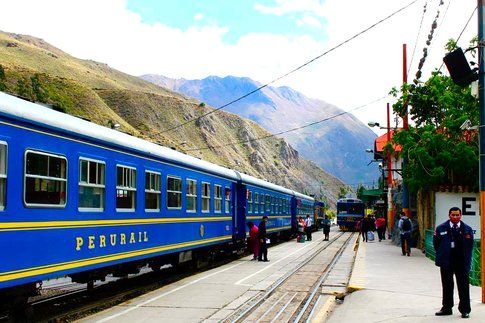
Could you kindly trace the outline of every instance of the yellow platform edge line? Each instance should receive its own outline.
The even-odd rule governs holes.
[[[366,287],[365,262],[366,248],[366,244],[360,241],[360,236],[359,234],[356,240],[357,251],[354,264],[347,288],[347,292],[351,293],[352,292],[365,289]]]

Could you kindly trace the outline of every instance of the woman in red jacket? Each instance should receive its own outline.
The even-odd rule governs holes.
[[[253,252],[253,259],[251,260],[257,260],[259,252],[260,246],[259,242],[258,233],[259,230],[257,226],[255,226],[253,222],[248,222],[247,224],[249,228],[249,245],[251,249]]]

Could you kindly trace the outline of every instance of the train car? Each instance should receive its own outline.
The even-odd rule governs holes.
[[[138,271],[141,266],[148,264],[155,269],[165,263],[179,263],[191,260],[199,255],[226,248],[244,241],[244,228],[235,218],[235,196],[240,180],[236,172],[117,131],[88,122],[0,92],[0,247],[2,258],[0,262],[0,299],[5,305],[7,300],[24,298],[36,292],[38,282],[54,277],[69,276],[76,282],[85,283],[104,278],[107,274],[121,276]]]
[[[36,293],[42,280],[64,276],[70,277],[74,282],[87,283],[103,279],[109,274],[120,277],[137,272],[143,266],[148,265],[155,270],[168,263],[175,265],[211,255],[217,252],[230,252],[244,248],[247,220],[269,216],[268,232],[277,236],[290,233],[297,214],[309,214],[312,198],[277,185],[222,167],[102,126],[0,92],[0,247],[2,258],[0,267],[0,306],[9,307],[13,300],[22,302]]]
[[[315,201],[314,206],[314,217],[315,229],[317,230],[322,227],[322,222],[325,216],[325,203],[320,201]]]
[[[342,198],[337,201],[337,223],[340,229],[344,231],[351,231],[356,230],[356,223],[364,217],[365,205],[360,199],[348,198]]]
[[[266,225],[268,234],[275,239],[282,237],[287,238],[291,235],[291,220],[292,216],[290,207],[294,192],[288,189],[253,177],[245,174],[241,174],[242,192],[237,195],[242,197],[242,202],[245,207],[240,209],[240,212],[245,211],[245,216],[241,214],[240,218],[244,218],[246,222],[250,221],[258,225],[263,216],[268,216],[268,221]]]
[[[300,216],[305,219],[308,214],[312,218],[314,215],[314,206],[315,200],[311,197],[294,191],[294,196],[291,203],[292,217],[292,228],[293,232],[297,233],[297,218]]]

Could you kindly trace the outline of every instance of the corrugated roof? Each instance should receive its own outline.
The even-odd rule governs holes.
[[[387,143],[387,133],[386,133],[376,138],[375,143],[375,149],[374,151],[375,153],[379,153],[383,152],[384,148],[384,147]],[[402,149],[403,148],[399,145],[393,145],[394,150],[397,151],[401,151]],[[395,131],[395,130],[392,130],[388,133],[390,133],[391,142]]]

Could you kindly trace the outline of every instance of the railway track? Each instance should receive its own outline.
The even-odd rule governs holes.
[[[322,288],[333,272],[343,253],[353,240],[354,234],[340,233],[329,242],[322,242],[315,252],[299,265],[276,282],[266,291],[257,295],[253,298],[244,304],[230,316],[225,319],[224,322],[303,322],[308,320],[312,313],[313,308],[321,293]],[[342,285],[341,278],[337,286],[334,280],[328,284],[333,287],[344,290],[349,277]]]

